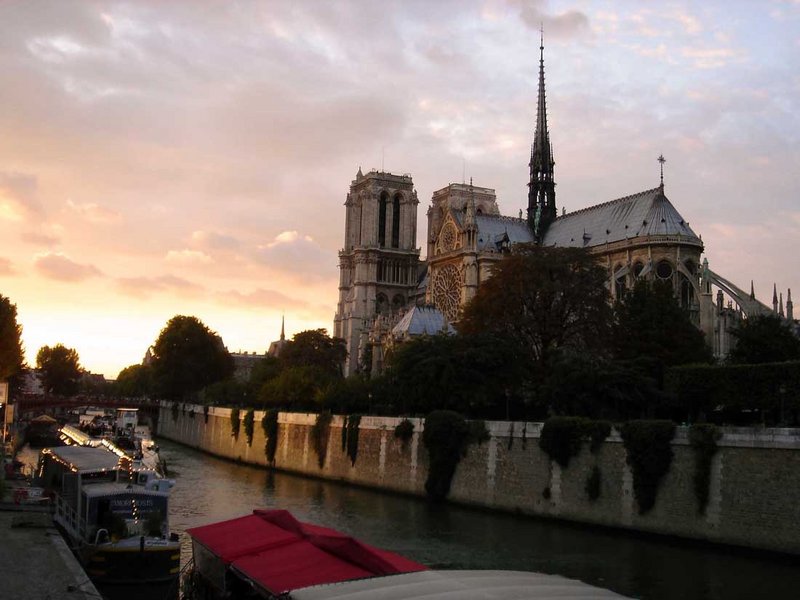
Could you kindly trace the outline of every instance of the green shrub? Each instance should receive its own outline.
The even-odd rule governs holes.
[[[477,443],[479,446],[490,439],[490,434],[487,428],[484,420],[472,420],[468,422],[470,434],[470,442]]]
[[[267,409],[262,419],[261,424],[265,437],[265,453],[268,464],[274,464],[277,447],[278,439],[279,421],[278,423],[279,411],[276,409]]]
[[[673,457],[671,442],[674,436],[675,426],[671,421],[657,420],[634,420],[623,424],[620,433],[627,452],[627,463],[632,468],[634,492],[639,508],[639,513],[644,514],[654,507],[660,481],[668,471]]]
[[[444,500],[448,494],[457,465],[467,449],[470,439],[470,429],[462,415],[452,411],[441,410],[432,412],[426,417],[423,435],[423,443],[428,451],[429,459],[428,477],[424,486],[430,499],[436,501]]]
[[[600,449],[605,441],[611,433],[612,426],[609,421],[599,420],[586,420],[584,423],[584,428],[585,436],[589,438],[590,446],[590,452],[595,455]]]
[[[241,423],[240,418],[240,410],[237,406],[231,409],[230,417],[231,429],[231,434],[237,441],[239,435]]]
[[[328,411],[324,411],[317,414],[315,423],[310,430],[310,434],[312,446],[317,456],[319,468],[322,469],[324,465],[327,451],[327,447],[330,433],[330,423],[332,419],[332,414]]]
[[[693,424],[689,431],[689,441],[694,450],[695,462],[695,471],[693,477],[693,486],[698,505],[699,514],[704,514],[708,503],[711,468],[712,460],[718,449],[717,443],[722,436],[721,432],[714,424]]]
[[[563,468],[567,468],[570,459],[578,454],[581,447],[585,429],[585,420],[578,417],[563,417],[559,416],[547,419],[543,426],[539,441],[539,446],[551,459],[556,461]]]
[[[404,448],[408,445],[413,436],[414,430],[414,424],[408,419],[404,419],[394,428],[394,434],[395,438],[400,439]]]
[[[254,430],[254,409],[247,409],[243,420],[246,438],[247,445],[252,447],[252,442]]]
[[[593,502],[599,498],[601,491],[602,478],[600,469],[598,465],[594,465],[590,473],[587,478],[585,485],[585,490],[589,499]]]

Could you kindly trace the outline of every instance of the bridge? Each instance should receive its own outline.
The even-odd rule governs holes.
[[[88,407],[113,409],[120,408],[137,408],[144,414],[150,416],[157,416],[160,401],[141,397],[137,398],[92,396],[81,395],[70,397],[47,395],[25,394],[17,396],[15,401],[17,415],[22,418],[36,416],[40,414],[62,414],[71,410]]]

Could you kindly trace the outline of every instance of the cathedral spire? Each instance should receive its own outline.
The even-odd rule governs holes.
[[[773,297],[773,311],[776,315],[778,312],[778,301],[777,286],[774,282]]]
[[[537,242],[541,243],[547,228],[551,222],[555,220],[557,215],[555,202],[554,161],[547,123],[546,101],[543,50],[543,29],[540,38],[540,57],[536,124],[529,165],[530,173],[527,216],[529,225],[533,231]],[[539,220],[535,222],[537,211],[541,214]]]
[[[791,321],[794,319],[793,314],[793,303],[791,297],[791,289],[788,289],[787,301],[786,306],[786,318]]]
[[[755,300],[756,298],[755,299],[754,285],[753,280],[751,280],[751,284],[750,297],[751,300]]]
[[[280,341],[285,341],[285,326],[284,328],[285,322],[285,315],[282,315],[282,320],[280,336]]]

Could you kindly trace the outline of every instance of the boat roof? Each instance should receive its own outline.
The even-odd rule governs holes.
[[[82,446],[62,446],[43,450],[42,452],[53,455],[56,459],[65,464],[73,470],[81,472],[87,472],[111,470],[116,469],[118,465],[118,457],[114,454],[104,449]]]
[[[425,570],[425,566],[414,562],[399,555],[366,545],[351,537],[334,530],[297,521],[287,510],[256,510],[250,515],[187,530],[193,541],[202,545],[221,561],[268,594],[281,594],[297,589],[325,583]]]
[[[528,572],[493,570],[438,570],[402,574],[386,577],[316,586],[293,591],[289,597],[294,600],[393,600],[476,600],[584,600],[603,599],[625,600],[625,596],[575,580],[555,575]]]

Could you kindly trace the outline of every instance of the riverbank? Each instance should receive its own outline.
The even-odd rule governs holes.
[[[449,497],[452,501],[484,508],[632,530],[790,554],[800,554],[800,520],[796,500],[800,495],[800,433],[793,429],[726,428],[711,465],[708,506],[704,512],[699,512],[693,486],[695,451],[689,446],[686,429],[680,427],[673,442],[673,464],[659,487],[655,508],[643,515],[637,512],[633,492],[633,479],[620,438],[613,433],[595,454],[585,449],[563,470],[538,448],[541,423],[486,422],[491,438],[479,446],[472,446],[458,466]],[[324,461],[321,466],[310,434],[317,416],[280,413],[274,469],[418,496],[423,496],[428,460],[421,438],[422,420],[413,419],[415,433],[407,443],[393,436],[399,418],[362,417],[359,428],[358,449],[353,462],[341,443],[343,418],[334,416],[324,446]],[[255,412],[252,442],[248,444],[243,425],[237,437],[232,435],[231,409],[212,407],[205,416],[202,406],[186,406],[176,412],[166,403],[161,409],[158,434],[208,453],[254,465],[267,466],[261,410]],[[587,478],[596,470],[600,473],[599,496],[592,500],[586,492]]]

